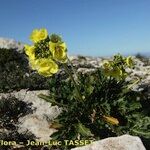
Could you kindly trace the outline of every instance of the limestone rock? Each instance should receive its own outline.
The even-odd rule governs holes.
[[[0,95],[0,99],[3,95],[3,97],[12,96],[14,96],[20,100],[21,100],[29,104],[30,102],[32,105],[31,104],[33,112],[23,117],[20,117],[18,126],[19,128],[18,132],[22,133],[28,130],[29,131],[33,134],[34,134],[37,140],[42,141],[47,141],[50,139],[50,135],[56,131],[55,129],[50,128],[51,121],[60,114],[61,110],[61,109],[56,106],[51,106],[51,104],[47,102],[42,99],[38,98],[38,94],[43,94],[48,95],[48,91],[46,90],[33,91],[21,90],[22,91],[14,92],[7,94],[1,93]]]
[[[133,86],[132,90],[137,91],[141,91],[149,87],[144,86],[147,85],[150,83],[150,66],[145,65],[142,61],[135,57],[133,57],[135,65],[136,66],[132,69],[129,69],[126,71],[130,73],[130,77],[129,75],[127,78],[128,81],[132,80],[136,80],[135,81],[139,79],[140,79],[138,83],[134,86]]]
[[[19,51],[22,51],[24,46],[22,43],[18,42],[17,42],[13,39],[9,39],[0,37],[0,48],[11,49],[15,49]]]
[[[74,150],[146,150],[141,141],[139,137],[127,135],[123,135],[119,137],[113,137],[107,138],[99,141],[93,142],[92,144],[85,146],[71,149]]]

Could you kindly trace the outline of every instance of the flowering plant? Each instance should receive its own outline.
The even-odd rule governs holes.
[[[150,134],[147,134],[145,128],[148,124],[149,119],[148,114],[149,111],[145,111],[140,98],[140,93],[131,90],[132,85],[125,80],[129,74],[126,70],[126,68],[130,68],[134,66],[133,60],[130,56],[126,58],[120,55],[115,55],[112,61],[108,61],[103,64],[103,66],[97,69],[93,72],[85,74],[81,73],[76,73],[70,61],[67,56],[67,47],[59,35],[53,34],[49,36],[46,29],[36,29],[31,34],[30,38],[34,45],[25,45],[25,52],[28,57],[31,68],[38,71],[37,72],[41,75],[46,77],[51,76],[57,73],[60,67],[62,66],[70,78],[65,77],[61,80],[59,76],[55,76],[55,78],[49,82],[50,86],[50,95],[48,96],[40,94],[39,96],[53,105],[57,105],[63,109],[60,115],[52,121],[50,127],[58,130],[50,136],[56,140],[76,140],[74,139],[83,140],[88,139],[97,140],[101,138],[105,138],[111,136],[115,136],[123,134],[128,133],[145,137],[145,138],[150,137]],[[58,148],[67,149],[78,145],[62,145]],[[141,122],[146,122],[146,125],[143,127]],[[139,118],[141,118],[141,121],[139,125]],[[67,66],[70,65],[71,69]],[[130,88],[127,86],[130,84]]]
[[[25,52],[28,56],[31,68],[38,71],[39,74],[45,76],[45,77],[50,76],[58,72],[58,62],[65,63],[67,60],[67,49],[66,45],[58,35],[53,34],[49,36],[47,30],[45,29],[35,29],[30,36],[30,38],[33,43],[33,45],[25,45]]]

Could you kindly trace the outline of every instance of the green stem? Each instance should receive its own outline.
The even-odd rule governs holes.
[[[128,86],[128,89],[130,89],[140,81],[139,77],[135,82]]]
[[[76,91],[78,95],[78,98],[82,101],[83,100],[81,95],[80,92],[78,85],[74,79],[71,73],[70,74],[70,70],[68,68],[67,64],[63,64],[64,68],[66,72],[70,77],[70,78],[72,81],[75,87]]]
[[[144,132],[133,129],[134,130],[130,130],[133,132],[137,134],[146,136],[150,136],[150,132]]]
[[[77,79],[78,79],[78,77],[74,68],[72,64],[72,63],[68,57],[67,58],[67,59],[69,63],[71,66],[71,68],[73,72]]]
[[[55,105],[57,105],[61,107],[66,107],[66,105],[59,103],[54,100],[53,101],[50,97],[43,94],[39,94],[38,97],[43,99],[48,102],[50,102]]]

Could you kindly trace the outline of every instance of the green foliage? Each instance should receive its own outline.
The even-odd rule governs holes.
[[[14,90],[27,89],[46,89],[48,88],[47,79],[44,78],[30,70],[30,69],[28,66],[28,62],[24,54],[22,54],[13,49],[0,49],[0,92],[6,92]]]
[[[7,92],[13,90],[17,90],[25,88],[32,89],[50,89],[50,96],[41,95],[39,96],[49,102],[53,105],[57,105],[62,108],[62,113],[52,122],[51,126],[59,131],[50,136],[54,139],[60,140],[91,139],[96,140],[106,138],[112,136],[116,136],[128,133],[132,135],[136,135],[140,136],[147,146],[150,141],[150,100],[143,93],[131,91],[132,90],[127,89],[129,83],[123,80],[119,80],[119,81],[112,77],[108,78],[104,75],[100,68],[94,72],[85,74],[79,73],[78,76],[80,85],[79,90],[81,93],[83,100],[77,98],[77,92],[73,83],[70,79],[66,77],[66,74],[58,74],[55,76],[46,79],[42,77],[30,70],[26,59],[23,54],[21,54],[14,50],[10,49],[0,49],[0,92]],[[18,118],[30,112],[29,106],[22,102],[13,97],[6,99],[2,98],[0,101],[0,126],[10,132],[5,133],[0,131],[0,139],[11,141],[14,140],[19,142],[20,140],[24,141],[28,139],[32,139],[34,135],[26,134],[19,134],[17,131],[17,126]],[[104,120],[104,116],[112,117],[118,120],[119,124],[114,125],[105,119]],[[63,144],[60,148],[64,150],[69,149],[76,146],[72,145],[68,146]],[[123,60],[117,57],[115,61],[119,63]],[[46,81],[50,80],[49,83]],[[79,59],[83,59],[82,57]]]
[[[143,104],[144,99],[141,99],[142,95],[141,93],[132,91],[127,88],[129,83],[125,82],[124,80],[118,81],[113,78],[106,78],[103,74],[99,68],[96,72],[85,74],[80,73],[78,76],[80,83],[79,87],[81,92],[84,97],[83,101],[76,99],[75,87],[69,78],[61,81],[59,77],[50,82],[50,96],[40,95],[41,97],[55,105],[62,107],[62,112],[53,122],[51,127],[58,129],[58,132],[54,133],[52,136],[53,139],[62,140],[68,139],[72,140],[79,139],[92,139],[96,140],[106,138],[112,136],[116,136],[128,133],[133,135],[137,135],[146,139],[150,139],[149,129],[150,121],[150,112]],[[103,118],[104,114],[106,116],[110,116],[117,119],[119,122],[119,124],[113,125]],[[75,146],[61,146],[62,149],[68,149]]]
[[[115,55],[114,54],[113,60],[108,61],[103,64],[103,69],[106,76],[110,76],[118,80],[123,80],[127,77],[128,73],[126,72],[126,68],[132,68],[134,65],[133,61],[131,57],[132,56],[130,56],[126,58],[119,54]]]

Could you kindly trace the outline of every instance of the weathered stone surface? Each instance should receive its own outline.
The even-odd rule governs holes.
[[[38,94],[44,94],[48,95],[48,91],[47,90],[33,91],[21,90],[21,91],[9,93],[10,94],[0,94],[0,99],[3,95],[3,97],[11,96],[9,95],[14,96],[20,100],[21,100],[27,103],[32,103],[33,114],[29,114],[24,117],[20,117],[19,120],[19,126],[18,124],[19,130],[17,130],[21,133],[28,130],[29,131],[36,136],[36,140],[37,139],[40,141],[47,141],[50,139],[50,135],[56,131],[50,127],[51,120],[52,120],[60,114],[61,110],[56,106],[51,106],[51,104],[47,102],[42,99],[38,98]]]
[[[135,81],[139,79],[139,81],[135,86],[134,85],[132,89],[136,91],[139,90],[137,91],[141,91],[145,89],[146,88],[150,88],[147,86],[146,85],[150,84],[150,66],[146,66],[144,63],[144,62],[141,61],[135,57],[134,58],[133,56],[135,65],[134,69],[130,69],[126,70],[130,73],[130,76],[127,77],[127,80],[135,80]]]
[[[18,42],[17,42],[13,39],[9,39],[0,37],[0,48],[11,49],[15,49],[19,51],[22,51],[24,46],[22,43]]]
[[[141,141],[139,137],[127,135],[122,135],[124,136],[116,137],[112,137],[108,138],[98,141],[92,143],[92,144],[85,146],[72,149],[73,150],[146,150]]]

